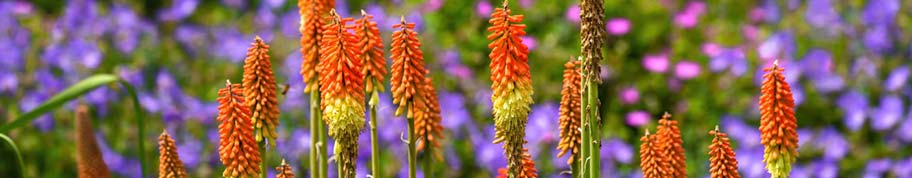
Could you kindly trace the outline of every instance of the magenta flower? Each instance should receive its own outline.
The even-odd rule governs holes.
[[[577,24],[580,22],[580,8],[578,4],[573,4],[575,5],[571,5],[567,10],[565,14],[565,18],[569,21],[574,23]]]
[[[675,15],[674,20],[676,26],[683,28],[691,28],[695,26],[698,22],[701,15],[705,12],[706,6],[704,2],[700,2],[697,1],[688,3],[684,10]]]
[[[476,3],[475,8],[476,15],[480,17],[486,17],[490,15],[493,10],[493,8],[489,1],[485,1],[487,0],[483,1],[478,1],[480,2]]]
[[[640,96],[639,95],[639,91],[634,87],[628,87],[623,89],[622,89],[619,95],[620,95],[620,99],[623,104],[633,104],[637,102],[638,102]]]
[[[639,110],[627,113],[626,118],[626,123],[631,126],[638,127],[642,126],[646,124],[651,121],[650,115],[648,112],[640,110]]]
[[[522,43],[527,46],[528,49],[530,50],[534,50],[537,46],[537,41],[534,37],[526,35],[526,36],[519,37],[522,39]]]
[[[611,18],[613,19],[609,19],[606,25],[606,29],[609,34],[619,36],[628,33],[631,27],[631,24],[629,20],[625,18]]]
[[[669,64],[669,60],[667,54],[661,53],[663,54],[648,54],[644,57],[643,61],[643,65],[648,71],[656,73],[664,73],[668,68]]]
[[[686,80],[691,79],[696,77],[700,74],[701,68],[699,64],[695,62],[691,61],[684,60],[679,62],[678,62],[675,67],[675,76],[680,79]]]

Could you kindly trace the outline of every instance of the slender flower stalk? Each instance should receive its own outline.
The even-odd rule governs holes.
[[[322,121],[322,107],[319,89],[319,71],[317,67],[321,61],[320,46],[324,22],[324,17],[334,5],[335,1],[331,0],[298,0],[299,14],[301,18],[299,30],[302,35],[301,40],[302,63],[300,72],[306,85],[304,92],[310,94],[310,130],[314,139],[311,139],[310,163],[311,177],[316,177],[321,178],[326,177],[328,167],[326,146],[327,140],[324,132],[325,127]]]
[[[533,101],[531,97],[533,93],[528,62],[528,48],[522,42],[521,36],[527,34],[524,30],[526,25],[520,23],[523,19],[524,15],[510,15],[511,11],[508,7],[508,1],[505,0],[503,6],[495,10],[489,19],[490,27],[486,30],[491,33],[486,39],[493,41],[487,46],[492,50],[489,56],[491,60],[490,66],[491,70],[493,111],[496,133],[494,143],[504,143],[503,147],[508,163],[508,177],[516,177],[523,174],[523,149],[525,142],[525,132],[531,105]]]
[[[567,160],[567,164],[571,166],[572,171],[572,175],[579,175],[579,153],[581,144],[580,121],[580,105],[581,99],[580,84],[580,72],[578,67],[580,62],[574,59],[572,59],[565,64],[565,69],[563,75],[563,84],[561,94],[559,123],[561,139],[557,148],[559,152],[556,157],[560,157],[567,153],[571,154],[570,158]]]
[[[601,83],[599,76],[600,71],[599,64],[602,58],[602,50],[606,32],[603,0],[580,0],[581,51],[582,65],[581,73],[582,81],[582,113],[581,111],[583,125],[582,130],[582,151],[580,157],[583,161],[585,167],[583,177],[600,177],[600,157],[601,123],[599,111],[600,103],[598,93],[598,84]]]
[[[163,131],[159,138],[159,178],[186,178],[187,175],[182,162],[179,158],[175,142],[167,132],[168,131],[164,130]]]
[[[767,169],[773,178],[780,178],[789,176],[791,168],[791,164],[795,162],[797,155],[798,139],[798,135],[796,131],[797,123],[794,113],[794,107],[795,105],[790,86],[786,81],[782,73],[784,69],[779,67],[778,61],[775,61],[772,67],[764,69],[767,73],[763,76],[764,78],[761,89],[761,95],[759,103],[761,114],[760,125],[759,129],[761,133],[761,142],[764,146],[764,160]]]
[[[75,115],[76,144],[77,152],[77,158],[78,178],[106,178],[111,177],[109,170],[104,161],[103,156],[99,148],[97,143],[89,114],[88,107],[84,105],[79,105],[76,110]]]
[[[365,123],[364,106],[365,101],[364,92],[364,79],[362,73],[362,61],[357,37],[349,31],[355,29],[354,25],[349,25],[353,18],[341,18],[333,8],[330,12],[331,22],[324,26],[323,37],[321,41],[321,57],[323,61],[320,64],[320,91],[324,100],[323,107],[323,120],[328,126],[328,134],[335,139],[335,147],[334,151],[338,165],[339,176],[345,178],[354,178],[358,151],[358,139]]]
[[[246,105],[245,98],[243,94],[244,90],[239,84],[232,84],[228,81],[225,87],[218,91],[219,113],[217,119],[219,122],[219,155],[221,162],[227,167],[222,174],[223,177],[230,177],[234,178],[239,177],[249,178],[258,176],[261,172],[260,164],[261,160],[259,149],[254,136],[254,128],[249,115],[250,111]]]
[[[640,139],[641,143],[640,150],[640,164],[643,174],[643,178],[663,178],[671,176],[669,166],[666,161],[667,157],[661,149],[661,145],[660,140],[657,135],[651,135],[647,129],[645,135]]]
[[[670,172],[670,177],[687,177],[686,166],[686,159],[684,150],[682,146],[683,143],[678,126],[678,121],[674,120],[671,120],[671,115],[666,112],[659,121],[657,132],[658,138],[661,144],[661,149],[667,157],[666,161]]]
[[[368,101],[370,118],[370,124],[371,150],[372,156],[371,163],[372,177],[377,178],[381,176],[380,152],[379,149],[377,127],[377,109],[379,101],[379,93],[384,91],[384,87],[383,83],[385,74],[387,76],[386,61],[384,55],[382,39],[376,22],[372,20],[373,16],[368,14],[362,10],[362,18],[356,21],[356,32],[359,38],[360,51],[362,55],[364,64],[362,71],[364,76],[365,92],[370,97]]]
[[[523,161],[523,165],[522,166],[523,170],[520,175],[517,176],[517,178],[537,178],[538,176],[534,161],[533,161],[530,153],[528,153],[528,149],[524,149]],[[498,174],[497,178],[507,178],[508,169],[504,168],[500,168],[499,170],[498,168]]]
[[[738,162],[736,159],[736,155],[730,145],[730,141],[726,133],[720,131],[718,126],[713,130],[708,133],[714,137],[710,146],[709,145],[710,165],[710,170],[711,178],[739,178],[741,177],[738,171]]]
[[[415,178],[417,159],[415,118],[424,117],[427,110],[426,100],[424,97],[425,75],[427,71],[424,67],[423,53],[420,48],[421,44],[418,38],[418,34],[414,30],[415,24],[406,22],[402,16],[400,22],[392,27],[401,29],[392,33],[391,56],[393,62],[391,66],[391,90],[393,97],[393,103],[398,106],[395,115],[399,116],[404,113],[408,121],[408,156],[409,178]]]
[[[285,160],[283,159],[281,164],[280,166],[275,168],[276,170],[276,178],[294,178],[294,171],[293,171],[291,166],[287,164]]]

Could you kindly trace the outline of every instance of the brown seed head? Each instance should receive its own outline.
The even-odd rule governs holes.
[[[83,178],[105,178],[110,177],[110,173],[105,163],[101,152],[97,143],[89,114],[88,107],[85,105],[79,105],[76,110],[75,119],[76,138],[77,158],[78,177]]]

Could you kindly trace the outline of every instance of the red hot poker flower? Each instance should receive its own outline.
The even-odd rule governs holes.
[[[767,169],[774,178],[787,177],[790,173],[792,163],[794,163],[797,156],[798,139],[798,135],[796,131],[797,125],[797,121],[794,112],[795,103],[789,85],[782,74],[783,68],[778,67],[778,61],[775,61],[772,67],[764,69],[768,73],[763,76],[764,80],[761,89],[761,95],[759,103],[761,114],[759,131],[761,131],[761,142],[764,146],[764,161]]]
[[[250,111],[246,104],[241,85],[228,82],[225,88],[218,90],[219,114],[217,118],[219,125],[219,153],[221,162],[227,167],[222,174],[223,177],[254,177],[260,174],[260,165],[261,160],[258,146],[254,137],[253,126],[249,116]]]

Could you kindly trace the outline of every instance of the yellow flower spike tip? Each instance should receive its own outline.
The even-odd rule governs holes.
[[[380,92],[384,92],[384,84],[383,86],[384,77],[387,73],[386,64],[386,59],[384,58],[383,43],[378,27],[377,23],[372,20],[373,16],[368,14],[362,10],[362,18],[356,21],[356,28],[359,39],[358,43],[361,48],[360,51],[364,60],[364,65],[362,72],[365,76],[365,90],[367,93]]]
[[[581,120],[580,110],[581,106],[581,93],[580,89],[581,85],[581,80],[579,67],[580,61],[571,58],[565,65],[565,68],[563,76],[563,85],[561,93],[559,124],[560,130],[560,141],[558,147],[559,152],[557,156],[558,158],[569,152],[571,155],[567,162],[568,165],[572,165],[576,159],[574,159],[579,154],[581,142],[581,134],[580,130]]]
[[[219,155],[221,162],[227,167],[222,174],[223,177],[238,178],[251,178],[260,175],[260,165],[261,160],[258,146],[254,137],[253,128],[249,115],[250,112],[246,104],[242,86],[238,84],[232,84],[228,81],[225,87],[218,91],[219,113],[217,119],[219,123]]]
[[[787,177],[790,173],[792,163],[796,161],[798,143],[797,122],[794,112],[795,105],[790,86],[786,81],[782,73],[784,69],[779,67],[777,59],[772,67],[764,69],[767,73],[763,76],[764,80],[762,84],[759,105],[761,113],[760,123],[761,141],[764,146],[764,160],[767,169],[773,178],[780,178]]]
[[[414,31],[415,23],[405,23],[404,18],[401,18],[401,22],[392,26],[401,29],[392,33],[391,56],[393,62],[391,65],[391,90],[394,104],[398,105],[395,115],[399,116],[405,113],[407,118],[415,118],[423,114],[426,109],[425,99],[418,92],[424,92],[421,86],[424,86],[424,76],[427,72],[424,65],[423,53],[420,48],[421,44],[418,38],[418,34]]]
[[[299,30],[302,36],[300,43],[301,43],[302,61],[300,73],[302,75],[304,82],[307,86],[304,91],[309,93],[309,92],[318,90],[316,87],[318,83],[318,71],[317,66],[319,65],[321,56],[319,51],[324,23],[323,15],[328,11],[323,11],[328,4],[322,0],[298,0],[299,15],[301,16]]]
[[[281,165],[278,167],[276,167],[276,178],[294,178],[294,171],[293,171],[291,166],[287,164],[285,160],[283,158]]]
[[[665,178],[671,176],[670,172],[671,172],[670,168],[666,161],[668,158],[661,149],[661,144],[658,135],[651,135],[647,129],[645,135],[640,139],[641,143],[640,150],[640,164],[643,174],[643,178]]]
[[[427,102],[427,113],[421,117],[415,118],[415,125],[418,137],[423,139],[418,142],[417,149],[418,151],[422,151],[425,147],[425,145],[429,143],[434,147],[440,148],[441,146],[439,139],[443,138],[442,130],[443,131],[441,112],[436,90],[432,83],[432,79],[429,77],[425,77],[425,84],[423,96]]]
[[[671,115],[666,112],[659,121],[657,132],[658,138],[662,144],[661,148],[668,159],[665,160],[669,166],[670,176],[673,177],[687,177],[686,166],[686,158],[684,150],[682,146],[683,144],[678,125],[678,121],[674,120],[671,120]]]
[[[488,22],[492,25],[486,30],[492,34],[487,36],[488,40],[492,41],[488,46],[491,50],[489,55],[491,59],[490,66],[491,71],[493,111],[496,133],[494,143],[504,142],[505,155],[508,161],[508,175],[514,177],[522,172],[523,158],[523,146],[525,142],[525,130],[531,105],[533,101],[531,97],[533,93],[528,62],[528,48],[522,42],[521,36],[525,35],[525,25],[520,23],[523,19],[524,15],[510,15],[511,11],[507,6],[507,1],[504,1],[503,7],[495,9]]]
[[[709,145],[710,165],[710,170],[711,178],[739,178],[741,177],[738,171],[738,162],[736,159],[736,155],[730,145],[730,141],[726,133],[721,132],[717,125],[715,129],[708,133],[714,137],[710,146]]]
[[[365,112],[363,104],[365,100],[363,76],[361,72],[362,64],[357,37],[349,31],[354,29],[354,25],[347,25],[354,19],[341,17],[331,9],[331,22],[324,27],[321,52],[322,56],[320,82],[320,90],[323,100],[323,120],[329,126],[328,135],[334,138],[336,142],[335,147],[336,160],[338,161],[340,170],[340,177],[355,177],[355,171],[358,148],[358,137],[365,124]]]
[[[104,159],[96,141],[94,130],[92,128],[92,122],[89,113],[89,108],[85,105],[79,105],[76,110],[75,115],[76,144],[78,177],[81,178],[106,178],[111,177],[109,170],[104,161]]]
[[[182,162],[179,158],[175,142],[167,132],[168,131],[164,130],[163,131],[159,138],[159,178],[183,178],[187,177],[187,175]]]
[[[274,148],[277,135],[275,130],[278,124],[278,119],[279,111],[277,97],[277,86],[268,53],[270,47],[258,36],[257,36],[248,51],[245,61],[243,76],[243,84],[245,91],[245,98],[248,108],[252,111],[250,116],[256,130],[256,140],[260,142],[267,138],[270,147]]]

